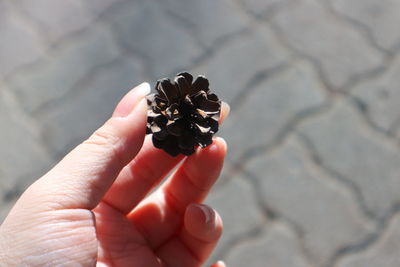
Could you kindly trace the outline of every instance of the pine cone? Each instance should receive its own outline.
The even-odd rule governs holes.
[[[185,71],[176,75],[173,82],[166,78],[157,81],[155,88],[157,93],[147,96],[148,110],[147,134],[153,133],[152,138],[154,146],[165,151],[174,157],[179,154],[190,155],[194,153],[197,146],[204,148],[212,143],[212,137],[218,130],[218,124],[221,108],[221,102],[216,95],[210,92],[209,85],[209,81],[203,76],[199,76],[193,83],[193,76]]]

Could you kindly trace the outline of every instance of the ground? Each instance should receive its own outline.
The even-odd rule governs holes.
[[[0,0],[0,119],[2,123],[0,134],[0,219],[4,217],[21,192],[106,120],[121,97],[136,84],[147,81],[153,84],[158,78],[169,77],[182,70],[205,75],[210,79],[212,90],[231,105],[232,110],[220,133],[229,143],[229,155],[221,178],[207,201],[221,213],[225,224],[224,238],[212,258],[225,260],[229,267],[254,266],[288,267],[297,266],[334,267],[400,266],[400,192],[400,91],[398,87],[400,83],[400,2],[396,0],[191,0],[183,2],[176,0],[62,0]]]

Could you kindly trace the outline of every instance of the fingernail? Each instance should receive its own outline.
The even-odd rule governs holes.
[[[230,111],[230,107],[228,103],[222,101],[221,104],[221,114],[219,119],[219,123],[222,123],[229,115]]]
[[[137,91],[137,93],[142,95],[145,96],[150,93],[151,90],[150,85],[149,83],[145,82],[139,85],[135,88],[135,91]]]
[[[202,214],[203,212],[204,220],[205,224],[214,224],[215,220],[215,214],[214,210],[207,206],[208,205],[198,204],[193,204],[193,206],[201,210]]]
[[[225,263],[224,262],[220,260],[220,261],[217,262],[210,266],[211,267],[226,267]]]
[[[137,86],[124,96],[117,106],[113,114],[113,117],[125,117],[129,115],[143,98],[151,92],[150,85],[146,82]]]
[[[223,101],[222,100],[221,106],[222,104],[222,108],[226,110],[226,116],[228,116],[230,112],[231,109],[229,104]]]

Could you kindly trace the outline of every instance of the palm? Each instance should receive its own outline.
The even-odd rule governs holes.
[[[172,229],[164,228],[165,222],[160,221],[160,215],[166,211],[146,208],[142,209],[141,213],[146,213],[149,215],[155,215],[153,224],[159,223],[158,229],[153,229],[153,233],[157,233],[157,235],[151,234],[147,234],[144,229],[139,226],[140,222],[137,225],[133,220],[135,214],[128,216],[124,215],[119,211],[102,202],[99,207],[94,210],[96,221],[96,228],[98,243],[98,265],[105,266],[113,266],[117,267],[122,266],[166,266],[165,262],[170,262],[172,258],[178,257],[187,261],[191,262],[191,266],[197,265],[196,260],[185,247],[186,245],[181,242],[177,244],[171,243],[171,240],[179,240],[181,223],[175,225],[177,229]],[[166,249],[174,251],[179,251],[181,255],[176,255],[169,253],[167,255],[162,251]],[[183,223],[183,216],[181,220]]]
[[[98,265],[119,267],[120,266],[135,266],[131,264],[136,262],[136,266],[163,266],[161,263],[161,259],[157,254],[156,248],[152,247],[148,240],[146,238],[128,217],[117,210],[105,204],[102,204],[94,211],[96,219],[96,228],[98,243]]]

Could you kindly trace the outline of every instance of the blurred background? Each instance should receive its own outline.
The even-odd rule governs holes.
[[[400,266],[400,156],[399,152],[400,124],[400,1],[393,0],[97,0],[0,0],[0,217],[1,221],[23,190],[104,122],[110,115],[119,99],[135,85],[148,80],[152,85],[161,77],[173,77],[178,71],[187,70],[195,75],[204,74],[210,79],[212,90],[232,106],[231,114],[219,132],[229,143],[229,154],[222,176],[207,201],[221,213],[225,224],[224,236],[212,259],[224,259],[228,266],[315,267]]]

